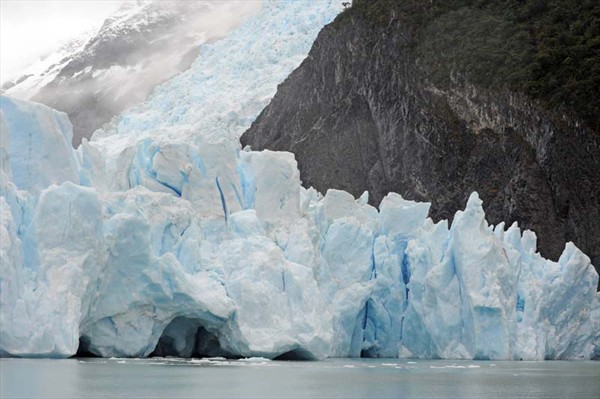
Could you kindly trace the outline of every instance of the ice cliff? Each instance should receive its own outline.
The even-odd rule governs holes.
[[[159,87],[146,102],[125,112],[74,151],[69,146],[73,128],[64,114],[38,104],[2,97],[0,276],[0,355],[31,357],[68,357],[82,350],[105,356],[257,356],[297,359],[356,356],[499,359],[587,359],[599,353],[600,300],[596,292],[598,277],[588,257],[569,243],[558,263],[546,260],[535,252],[536,234],[513,227],[487,225],[479,196],[473,192],[464,210],[457,213],[451,226],[427,218],[430,204],[408,201],[393,192],[382,200],[379,210],[369,205],[367,192],[357,199],[344,191],[330,190],[324,195],[302,187],[295,157],[290,153],[241,149],[238,138],[275,93],[276,87],[305,57],[320,28],[334,18],[341,6],[338,1],[265,2],[259,12],[222,40],[203,46],[191,69]]]

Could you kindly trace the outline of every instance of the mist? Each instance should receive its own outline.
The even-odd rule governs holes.
[[[194,2],[186,1],[165,1],[124,3],[119,10],[110,16],[84,46],[65,61],[50,65],[42,75],[46,78],[54,73],[53,79],[39,87],[36,74],[24,77],[20,83],[6,90],[6,94],[40,102],[67,113],[74,127],[73,144],[77,147],[83,138],[90,138],[94,131],[123,110],[145,100],[156,86],[188,68],[198,55],[202,45],[223,37],[242,22],[260,7],[260,1],[245,1]]]
[[[59,49],[63,43],[82,32],[99,28],[103,21],[121,5],[122,0],[56,1],[28,0],[0,0],[0,45],[2,56],[0,60],[0,82],[3,83],[10,79],[18,78],[23,69],[39,59]]]

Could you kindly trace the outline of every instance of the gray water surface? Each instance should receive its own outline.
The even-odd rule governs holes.
[[[54,360],[0,359],[0,398],[235,398],[500,398],[504,399],[515,398],[600,398],[600,362],[558,362],[444,361],[434,361],[387,359],[330,359],[319,362],[292,362],[251,359],[243,361],[228,361],[223,359],[201,360],[152,358],[148,359],[80,359]]]

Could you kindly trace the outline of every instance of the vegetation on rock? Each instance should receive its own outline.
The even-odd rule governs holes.
[[[342,24],[350,16],[362,16],[372,23],[386,29],[395,18],[406,22],[414,34],[414,49],[428,78],[438,85],[448,84],[451,76],[458,74],[466,77],[470,82],[487,87],[504,87],[526,93],[542,102],[546,107],[570,113],[596,130],[600,127],[600,36],[600,2],[595,0],[524,0],[485,1],[480,0],[355,0],[353,7],[345,11],[335,24]]]

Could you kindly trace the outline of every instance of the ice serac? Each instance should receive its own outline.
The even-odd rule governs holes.
[[[8,220],[8,235],[1,241],[12,244],[12,249],[22,248],[22,252],[12,256],[13,265],[3,263],[3,268],[8,267],[7,273],[2,273],[2,324],[0,331],[2,350],[13,355],[32,356],[60,356],[77,351],[79,324],[88,311],[90,283],[97,280],[98,270],[102,257],[101,249],[102,225],[101,204],[94,190],[67,182],[60,186],[52,186],[42,192],[34,209],[27,209],[29,221],[26,228],[15,231],[10,224],[15,220],[3,195],[2,199],[3,225]]]
[[[66,114],[57,111],[43,105],[1,96],[0,101],[2,117],[2,156],[3,170],[12,171],[12,181],[19,189],[37,193],[51,184],[58,184],[68,181],[79,184],[79,165],[71,147],[72,131],[72,126]]]
[[[90,306],[90,316],[82,323],[80,332],[87,344],[87,350],[106,356],[148,356],[154,349],[165,327],[176,318],[183,317],[196,321],[211,332],[231,316],[233,305],[221,284],[197,264],[187,264],[188,251],[195,249],[199,227],[193,217],[194,211],[188,201],[180,201],[172,195],[150,192],[141,186],[126,193],[112,194],[105,202],[106,209],[104,225],[104,247],[106,258],[101,276],[97,281]]]
[[[260,11],[221,41],[206,46],[190,70],[157,89],[151,100],[122,114],[114,126],[75,150],[67,146],[68,124],[59,113],[33,103],[3,100],[0,187],[0,354],[4,356],[68,357],[80,350],[103,356],[137,357],[156,356],[257,356],[286,359],[321,359],[329,356],[494,359],[587,359],[600,354],[600,302],[595,290],[599,278],[588,257],[569,242],[558,263],[535,254],[535,234],[512,226],[488,226],[479,196],[473,192],[464,210],[457,213],[451,226],[427,218],[430,205],[406,200],[396,193],[387,194],[378,209],[368,204],[368,192],[358,198],[337,189],[322,194],[302,187],[297,162],[290,153],[241,149],[237,137],[273,93],[277,82],[303,58],[321,26],[333,18],[342,5],[328,1],[264,2]],[[43,145],[29,147],[22,145],[24,133],[33,132]],[[41,174],[25,179],[14,177],[22,165]],[[258,57],[240,56],[239,48],[245,48]],[[41,170],[37,160],[51,163]],[[258,38],[249,44],[246,37]]]

